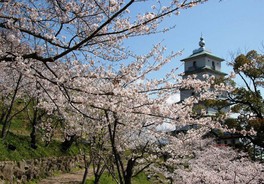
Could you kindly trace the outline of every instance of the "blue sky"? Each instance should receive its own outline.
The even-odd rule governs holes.
[[[216,55],[223,58],[227,61],[231,61],[231,54],[239,51],[243,53],[253,49],[260,51],[263,43],[264,44],[264,0],[224,0],[220,2],[217,0],[209,0],[207,3],[185,11],[183,11],[179,17],[175,17],[176,27],[175,29],[165,36],[172,39],[163,38],[168,49],[185,49],[183,57],[190,55],[193,49],[198,48],[198,44],[199,38],[202,33],[206,42],[206,48],[212,51]],[[181,44],[173,44],[173,35],[181,35],[174,39]]]
[[[190,9],[182,10],[179,16],[173,16],[164,22],[165,25],[176,25],[175,29],[165,33],[146,37],[143,39],[134,39],[131,48],[136,50],[147,51],[149,47],[155,43],[160,42],[167,47],[168,51],[176,51],[184,49],[183,55],[177,58],[170,64],[163,69],[161,73],[157,73],[157,77],[167,70],[171,69],[172,66],[180,66],[179,73],[183,72],[183,67],[181,64],[180,60],[190,55],[194,49],[198,48],[199,39],[202,33],[206,43],[206,49],[210,50],[212,53],[230,62],[232,53],[235,54],[238,52],[246,53],[248,51],[253,49],[258,51],[264,53],[264,48],[262,48],[262,43],[264,46],[264,0],[222,0],[220,3],[219,0],[210,0],[207,2]],[[224,62],[222,65],[223,71],[228,73],[232,69]]]

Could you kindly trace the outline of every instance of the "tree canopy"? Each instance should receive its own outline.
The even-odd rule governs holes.
[[[242,79],[243,83],[242,87],[237,87],[234,92],[229,95],[229,99],[232,104],[234,104],[233,108],[234,112],[240,113],[240,116],[238,118],[239,122],[239,126],[246,129],[254,128],[257,133],[255,137],[250,137],[251,141],[255,144],[264,147],[264,101],[263,97],[264,81],[264,55],[257,52],[258,51],[253,50],[247,53],[246,55],[242,54],[236,57],[232,63],[233,68],[235,73]]]
[[[217,119],[203,116],[196,118],[193,111],[195,104],[204,99],[214,99],[223,93],[233,89],[224,84],[218,85],[214,84],[214,77],[209,77],[210,83],[196,79],[194,75],[182,80],[175,76],[176,67],[159,79],[148,79],[148,74],[159,70],[182,52],[173,52],[166,55],[166,48],[160,44],[156,44],[145,54],[132,53],[128,47],[124,47],[125,40],[135,37],[163,32],[172,27],[165,28],[161,26],[162,21],[169,16],[178,15],[182,9],[187,9],[205,2],[207,0],[175,0],[171,1],[119,0],[100,1],[90,0],[17,0],[0,1],[0,79],[2,142],[6,138],[13,117],[22,111],[27,113],[30,108],[32,113],[27,114],[32,126],[31,139],[32,148],[36,149],[36,133],[40,133],[48,145],[53,136],[57,126],[61,125],[63,143],[62,147],[64,151],[75,141],[79,141],[89,146],[86,162],[86,172],[93,165],[95,178],[99,181],[100,175],[104,172],[108,172],[116,183],[131,184],[131,178],[144,171],[157,175],[163,175],[166,181],[175,177],[174,169],[187,169],[181,165],[189,164],[189,160],[196,157],[196,153],[203,145],[203,135],[215,128],[220,129],[225,129]],[[196,129],[175,135],[162,131],[157,131],[156,127],[166,121],[174,126],[198,125]],[[167,104],[166,99],[183,88],[194,89],[197,96],[188,98],[180,103]],[[14,102],[22,99],[24,103],[21,109],[14,109]],[[149,8],[140,10],[136,7],[147,4]],[[239,93],[231,98],[239,102]],[[251,135],[251,131],[244,131],[245,135]],[[256,85],[260,85],[259,81],[254,78]],[[244,66],[238,67],[240,73]]]

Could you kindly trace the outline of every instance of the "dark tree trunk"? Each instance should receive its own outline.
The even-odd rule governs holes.
[[[30,135],[31,139],[30,144],[31,148],[36,149],[37,148],[36,141],[36,128],[34,127],[32,127],[32,131]]]
[[[85,167],[84,176],[83,174],[82,184],[85,184],[86,182],[86,181],[88,174],[89,168],[87,167]]]
[[[95,174],[94,177],[95,177],[94,182],[94,184],[99,184],[99,181],[101,176],[97,174]]]
[[[4,109],[3,111],[0,118],[0,124],[3,124],[3,121],[6,114],[6,112],[4,112]]]
[[[62,143],[61,148],[62,151],[67,151],[72,145],[76,139],[76,135],[72,135],[72,137],[71,135],[69,139],[64,139],[66,140]]]
[[[131,181],[133,173],[133,169],[135,164],[135,160],[132,158],[128,160],[127,166],[126,170],[124,174],[124,178],[125,184],[131,184]]]
[[[17,82],[16,87],[14,91],[14,93],[12,97],[11,103],[6,114],[5,119],[3,122],[3,125],[1,135],[1,137],[4,141],[6,137],[8,133],[8,132],[11,122],[12,117],[11,119],[10,116],[11,118],[11,112],[12,112],[16,97],[19,87],[20,82],[22,78],[22,74],[20,74]]]
[[[82,184],[85,184],[86,182],[86,181],[88,174],[89,169],[91,162],[91,161],[88,162],[85,153],[84,156],[83,154],[84,158],[85,169],[82,181]]]
[[[31,140],[30,144],[31,142],[31,146],[34,150],[35,149],[37,148],[36,143],[36,132],[37,118],[37,111],[35,108],[32,122],[32,130],[30,134]]]

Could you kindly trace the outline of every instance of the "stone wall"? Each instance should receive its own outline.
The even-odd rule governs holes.
[[[10,183],[24,183],[30,180],[35,179],[42,177],[46,177],[51,175],[55,171],[68,172],[72,169],[81,166],[83,162],[83,160],[81,156],[69,157],[64,156],[66,157],[54,157],[35,159],[31,160],[17,161],[0,161],[0,184],[2,180],[3,181],[7,181]]]

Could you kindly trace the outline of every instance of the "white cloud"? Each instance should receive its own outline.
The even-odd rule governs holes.
[[[172,104],[180,101],[180,92],[177,92],[177,93],[170,96],[166,101],[167,104],[171,105]]]

